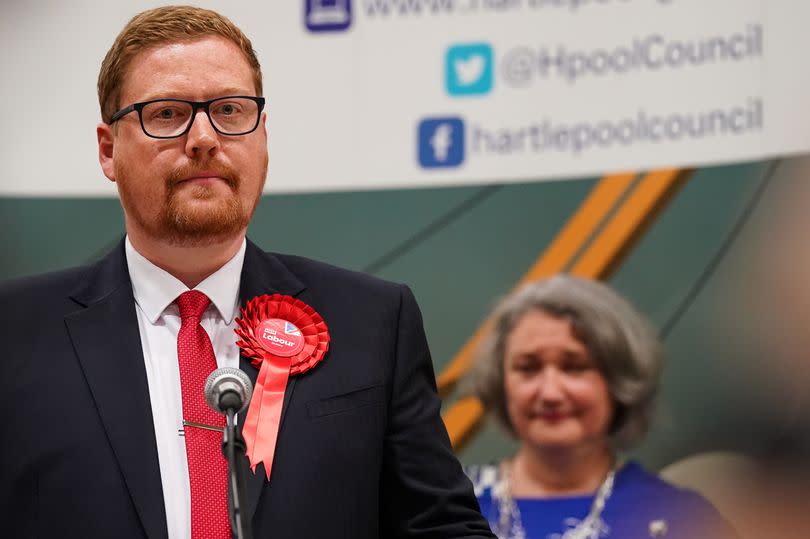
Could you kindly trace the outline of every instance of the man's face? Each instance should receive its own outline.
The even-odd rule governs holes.
[[[217,134],[203,110],[199,109],[189,132],[175,139],[153,139],[143,132],[136,111],[124,116],[112,127],[100,123],[98,130],[100,159],[105,175],[117,184],[125,215],[127,231],[143,240],[185,246],[199,246],[232,239],[244,233],[261,194],[267,170],[266,116],[263,112],[259,127],[248,135],[230,136]],[[192,41],[162,45],[142,51],[134,57],[124,78],[119,104],[123,107],[138,102],[161,98],[173,98],[202,101],[229,95],[256,95],[252,70],[240,50],[234,43],[217,36],[206,36]]]

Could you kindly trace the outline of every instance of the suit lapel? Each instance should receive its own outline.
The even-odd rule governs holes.
[[[134,504],[147,536],[154,539],[167,537],[166,519],[151,407],[133,294],[126,265],[123,241],[114,252],[94,266],[82,285],[71,297],[85,308],[66,317],[65,322],[110,444],[117,459]]]
[[[300,293],[306,286],[275,256],[263,252],[249,240],[247,244],[240,285],[240,305],[244,305],[248,300],[260,295],[277,293],[294,296]],[[258,465],[255,474],[249,469],[249,460],[245,456],[243,463],[245,470],[248,514],[251,518],[255,512],[262,488],[267,482],[263,465]],[[286,387],[282,409],[277,446],[283,443],[281,431],[296,383],[297,377],[290,377]],[[258,376],[258,369],[252,365],[250,359],[240,356],[240,368],[246,372],[254,385]]]

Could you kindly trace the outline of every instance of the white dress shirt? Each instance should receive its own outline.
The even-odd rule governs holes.
[[[126,257],[135,300],[153,418],[169,538],[174,539],[191,539],[191,513],[190,490],[185,442],[182,436],[182,398],[177,349],[177,338],[181,323],[175,299],[182,293],[189,290],[183,283],[167,272],[153,264],[136,251],[127,236],[125,244]],[[195,288],[206,295],[211,301],[200,322],[211,340],[218,367],[239,367],[239,351],[236,342],[234,319],[238,313],[238,292],[246,245],[245,240],[234,257]]]

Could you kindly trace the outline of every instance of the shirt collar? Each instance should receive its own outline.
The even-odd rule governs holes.
[[[125,242],[126,258],[135,300],[151,324],[155,324],[167,307],[171,305],[180,294],[189,290],[184,284],[171,274],[158,267],[135,250],[127,235]],[[247,242],[243,239],[241,246],[235,255],[219,269],[194,288],[207,296],[226,324],[230,324],[237,313],[240,279]]]

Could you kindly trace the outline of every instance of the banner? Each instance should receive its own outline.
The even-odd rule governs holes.
[[[267,101],[270,162],[267,190],[273,193],[473,184],[598,175],[619,170],[701,165],[758,159],[810,150],[810,64],[801,56],[810,46],[806,23],[810,18],[810,3],[798,0],[288,0],[200,3],[227,15],[249,35],[262,63]],[[95,127],[100,118],[94,87],[100,62],[118,32],[132,15],[155,4],[81,2],[15,3],[4,6],[0,30],[4,129],[0,135],[2,154],[0,195],[69,196],[112,195],[115,187],[104,179],[97,162]]]

